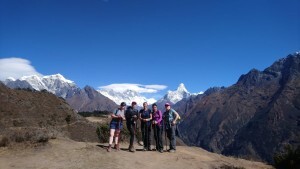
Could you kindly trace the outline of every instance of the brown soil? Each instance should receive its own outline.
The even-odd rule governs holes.
[[[113,169],[152,168],[163,168],[182,169],[186,168],[193,169],[214,169],[224,165],[230,166],[243,167],[247,169],[267,169],[272,167],[259,162],[255,162],[228,157],[208,152],[200,148],[183,146],[178,146],[176,153],[167,153],[169,152],[160,153],[153,151],[142,152],[140,146],[136,146],[137,150],[134,154],[127,151],[128,144],[121,144],[121,151],[117,152],[113,149],[109,154],[106,150],[107,144],[103,144],[87,142],[78,142],[65,138],[57,138],[49,141],[46,145],[29,148],[22,148],[18,147],[8,148],[0,148],[0,169],[33,169],[37,168],[42,169],[77,169],[86,168],[91,169],[108,168]]]

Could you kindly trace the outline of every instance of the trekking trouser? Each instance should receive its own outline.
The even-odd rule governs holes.
[[[167,128],[166,123],[165,121],[163,122],[164,126],[163,124],[164,129],[165,141],[166,147],[166,151],[167,149],[167,131],[166,126]]]
[[[150,147],[151,145],[151,125],[147,125],[144,123],[142,123],[142,130],[143,128],[142,133],[144,145],[144,148],[148,149],[152,147]]]
[[[162,130],[163,130],[162,126],[156,125],[154,127],[154,131],[155,131],[154,135],[156,142],[156,149],[159,150],[163,150],[162,134]]]
[[[154,136],[155,142],[156,150],[158,150],[158,141],[157,130],[156,126],[158,125],[154,124],[153,126],[154,132]]]
[[[176,140],[175,133],[176,127],[175,125],[173,126],[167,127],[166,132],[167,132],[167,136],[170,142],[170,149],[176,150]]]
[[[133,146],[134,140],[135,131],[134,127],[135,129],[135,124],[133,123],[127,123],[127,129],[129,130],[130,134],[130,146]]]

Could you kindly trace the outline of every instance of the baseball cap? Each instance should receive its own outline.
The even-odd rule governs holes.
[[[124,106],[126,106],[126,104],[127,103],[123,102],[119,105]]]
[[[132,103],[132,105],[136,105],[137,104],[134,100]]]
[[[170,106],[170,104],[169,103],[165,103],[165,106]]]

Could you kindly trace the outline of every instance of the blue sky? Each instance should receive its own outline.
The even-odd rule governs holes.
[[[0,58],[18,57],[28,60],[36,71],[44,75],[59,73],[74,81],[81,87],[87,84],[96,87],[118,83],[129,83],[147,85],[165,85],[169,87],[165,90],[174,90],[182,81],[190,92],[196,92],[203,91],[212,86],[229,86],[235,83],[241,74],[247,73],[250,69],[255,68],[262,70],[278,59],[300,50],[300,0],[208,0],[204,1],[200,0],[0,0]]]

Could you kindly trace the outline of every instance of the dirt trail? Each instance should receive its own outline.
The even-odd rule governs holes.
[[[101,168],[118,169],[146,168],[183,169],[187,168],[192,169],[213,169],[223,165],[242,167],[249,169],[262,169],[273,168],[262,163],[227,157],[208,152],[202,149],[194,147],[178,146],[176,153],[169,153],[148,152],[138,151],[134,153],[130,153],[126,149],[129,145],[121,145],[122,150],[118,152],[114,150],[108,154],[105,149],[107,144],[77,142],[64,138],[59,138],[52,140],[46,145],[33,148],[19,149],[0,148],[0,168],[3,169],[86,169],[97,169]],[[142,147],[137,146],[136,148],[140,151]]]

